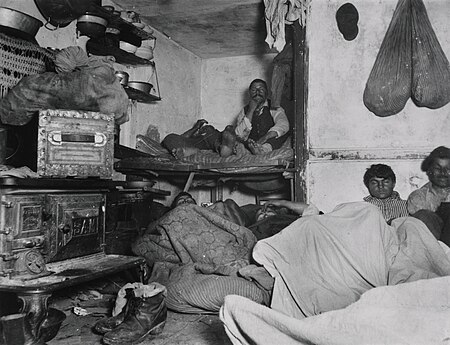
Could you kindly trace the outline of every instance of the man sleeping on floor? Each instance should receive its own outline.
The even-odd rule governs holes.
[[[313,206],[285,201],[284,205],[304,215],[278,234],[266,233],[267,240],[257,235],[234,218],[226,217],[240,211],[222,202],[222,212],[192,204],[183,204],[173,209],[156,222],[152,223],[133,245],[134,253],[145,258],[153,269],[150,281],[157,281],[168,288],[167,306],[175,311],[198,313],[217,313],[222,305],[225,296],[231,294],[239,295],[261,304],[272,305],[280,298],[290,302],[281,308],[303,317],[343,307],[357,300],[364,291],[377,286],[391,284],[447,274],[440,264],[445,258],[437,240],[429,237],[430,232],[419,220],[408,217],[397,219],[395,225],[389,226],[378,208],[365,202],[346,204],[327,215],[307,215],[316,210]],[[275,268],[286,267],[300,274],[302,284],[296,281],[294,291],[284,276],[277,282],[275,269],[264,262],[268,259]],[[288,252],[299,257],[287,257],[269,245],[273,241],[281,241],[292,247]],[[409,263],[406,253],[414,252],[414,260]],[[292,297],[288,300],[280,291]],[[293,237],[285,238],[290,232]],[[279,285],[281,281],[288,286]],[[301,285],[307,292],[301,290]]]
[[[180,312],[203,313],[218,313],[225,296],[233,293],[248,297],[257,302],[268,304],[271,286],[261,287],[259,283],[249,276],[253,272],[241,273],[241,269],[247,272],[251,261],[251,252],[254,245],[259,239],[268,237],[295,220],[297,216],[284,214],[279,217],[269,210],[256,205],[248,205],[240,207],[232,200],[217,202],[208,207],[198,206],[193,198],[187,193],[181,193],[174,199],[173,208],[162,217],[149,225],[145,232],[138,237],[132,247],[134,253],[145,258],[152,271],[151,281],[159,282],[167,287],[168,293],[166,302],[169,308]],[[269,213],[273,215],[270,219],[266,218]]]
[[[274,280],[263,266],[252,259],[252,250],[257,241],[273,236],[297,219],[300,215],[306,216],[316,209],[303,203],[297,203],[284,200],[267,202],[264,206],[248,205],[241,207],[231,200],[216,203],[208,208],[199,207],[189,193],[182,192],[174,200],[171,210],[160,219],[150,224],[145,232],[133,243],[134,254],[145,257],[153,272],[152,279],[168,287],[168,304],[172,309],[187,312],[217,312],[227,294],[238,294],[249,298],[259,303],[268,303],[270,299]],[[369,166],[362,180],[371,194],[363,200],[378,207],[383,219],[390,224],[393,219],[407,215],[406,201],[400,198],[395,190],[396,176],[389,166],[381,164]],[[353,219],[347,219],[348,226],[354,226]],[[376,217],[373,227],[379,227],[379,221]],[[307,251],[298,246],[300,252]],[[364,236],[364,230],[357,233]],[[315,267],[313,262],[309,267]]]

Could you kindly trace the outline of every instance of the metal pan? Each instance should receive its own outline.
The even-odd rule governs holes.
[[[38,31],[43,24],[40,20],[22,12],[10,8],[4,7],[0,7],[0,25],[3,32],[17,36],[21,38],[30,39],[34,39]]]

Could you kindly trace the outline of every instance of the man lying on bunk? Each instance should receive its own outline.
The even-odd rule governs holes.
[[[289,130],[289,122],[287,117],[283,108],[279,107],[272,109],[268,97],[268,88],[266,82],[260,79],[255,79],[250,83],[249,90],[250,101],[241,111],[236,118],[235,131],[239,141],[244,142],[252,154],[263,154],[280,148],[287,139]]]
[[[207,124],[207,120],[201,119],[196,122],[193,127],[182,134],[181,135],[173,133],[167,135],[161,143],[175,158],[180,159],[190,156],[201,150],[211,150],[218,153],[222,157],[228,157],[235,153],[236,147],[236,136],[232,126],[228,126],[221,132],[212,126]]]

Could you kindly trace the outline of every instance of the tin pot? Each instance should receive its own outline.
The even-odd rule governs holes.
[[[29,15],[19,11],[5,7],[0,7],[0,26],[10,33],[16,36],[23,38],[29,38],[34,39],[38,31],[43,24],[40,20],[33,17]]]
[[[147,82],[135,81],[129,81],[128,83],[128,87],[141,91],[147,94],[149,94],[153,87],[153,85]]]
[[[77,28],[79,32],[83,35],[90,36],[88,37],[94,38],[99,37],[105,34],[108,21],[104,18],[94,14],[87,13],[77,18]]]
[[[52,25],[56,28],[60,28],[68,26],[71,22],[86,12],[95,10],[97,6],[101,6],[101,0],[34,0],[37,7],[44,18]]]

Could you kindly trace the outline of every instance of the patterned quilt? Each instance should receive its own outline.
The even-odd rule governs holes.
[[[136,240],[132,247],[134,253],[145,258],[149,266],[153,267],[151,281],[156,281],[166,286],[168,290],[167,303],[168,307],[177,311],[198,313],[218,312],[225,296],[232,293],[245,296],[259,303],[266,299],[262,292],[253,282],[238,276],[239,269],[249,265],[251,252],[257,240],[255,236],[250,230],[243,226],[231,221],[216,210],[189,204],[179,206],[170,211],[157,221],[149,225],[145,233]]]

